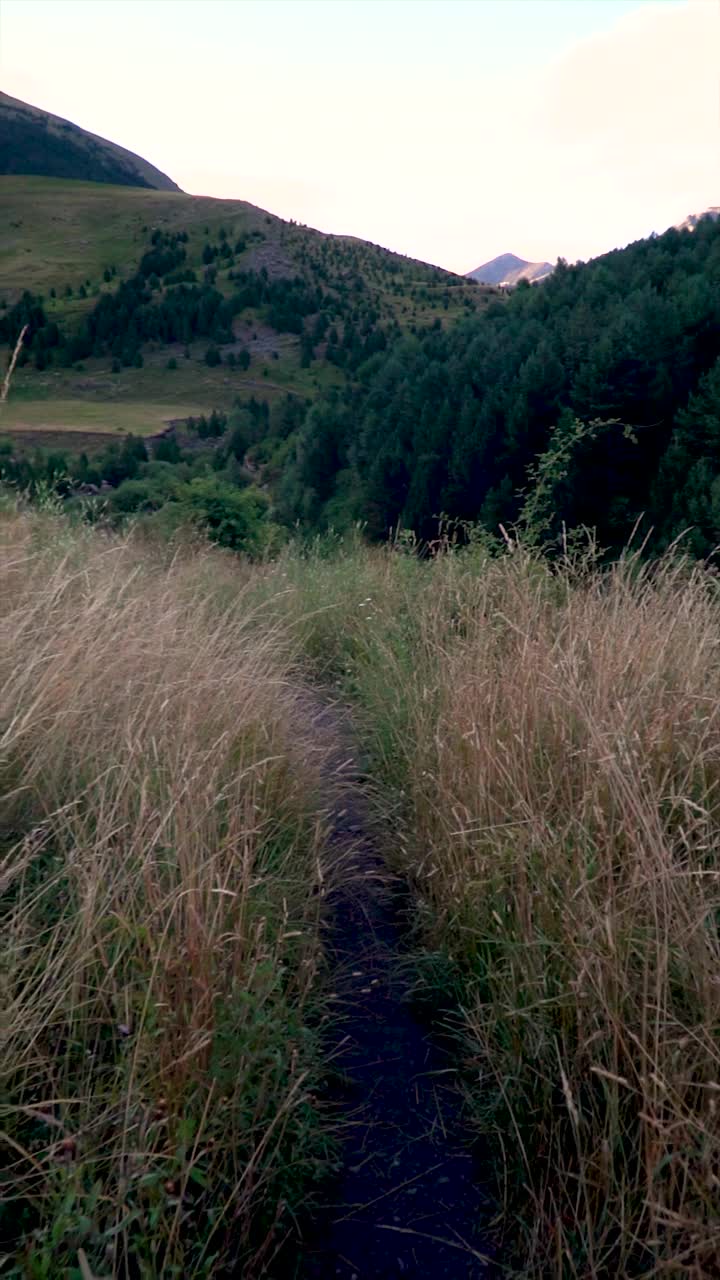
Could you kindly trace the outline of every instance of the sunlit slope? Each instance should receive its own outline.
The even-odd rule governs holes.
[[[114,265],[117,279],[127,278],[137,269],[153,229],[189,233],[188,265],[200,267],[205,239],[216,240],[222,228],[233,243],[240,237],[256,236],[239,263],[244,269],[266,269],[271,276],[301,274],[331,287],[351,283],[360,291],[366,290],[386,313],[413,314],[420,319],[429,311],[456,313],[466,298],[483,296],[471,283],[443,269],[395,254],[368,242],[340,235],[328,235],[282,219],[241,200],[221,199],[164,191],[36,177],[1,176],[0,181],[0,206],[3,212],[3,233],[0,243],[0,299],[12,302],[24,290],[47,293],[54,287],[59,295],[68,284],[75,290],[88,280],[92,290],[116,286],[103,281],[103,272]],[[448,312],[443,308],[448,289]]]
[[[200,288],[208,283],[226,299],[237,293],[240,277],[303,288],[322,298],[322,327],[312,309],[295,331],[278,319],[278,306],[249,304],[233,314],[232,333],[221,340],[222,363],[212,368],[205,363],[209,337],[182,343],[141,342],[143,367],[122,367],[106,353],[68,360],[54,359],[38,369],[33,348],[18,368],[0,426],[5,431],[157,432],[174,418],[212,408],[228,409],[238,395],[271,398],[288,392],[308,398],[352,376],[352,369],[341,372],[327,343],[367,342],[369,333],[406,331],[435,324],[445,328],[471,309],[484,306],[493,292],[457,276],[353,238],[325,234],[284,220],[246,202],[155,190],[45,178],[0,176],[4,231],[0,244],[0,306],[11,309],[25,291],[40,299],[46,318],[69,340],[106,295],[116,295],[122,282],[134,278],[158,233],[165,241],[182,238],[184,269]],[[164,279],[153,284],[155,303],[169,296],[173,282]],[[231,362],[245,350],[251,357],[248,368]],[[311,362],[303,358],[303,340],[313,342]]]
[[[79,285],[87,279],[101,286],[104,269],[115,266],[119,279],[131,275],[137,268],[148,243],[148,230],[158,226],[168,231],[195,230],[217,232],[224,221],[230,220],[239,233],[259,225],[267,215],[245,202],[188,196],[181,193],[39,177],[1,176],[0,181],[0,203],[3,213],[3,233],[0,239],[0,296],[11,301],[24,290],[45,293]]]

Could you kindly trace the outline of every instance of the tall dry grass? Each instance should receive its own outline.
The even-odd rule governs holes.
[[[12,1275],[203,1276],[240,1268],[248,1276],[268,1265],[311,1182],[326,1169],[327,1139],[312,1097],[319,1069],[309,1025],[317,997],[320,828],[312,807],[317,748],[304,738],[288,678],[293,653],[282,626],[265,623],[249,605],[242,571],[214,552],[179,555],[167,564],[132,542],[71,529],[62,519],[9,512],[0,517],[0,883],[3,1028],[1,1126],[5,1198],[0,1217],[0,1250]]]
[[[416,886],[424,949],[419,971],[455,993],[466,1051],[471,1106],[479,1132],[491,1138],[512,1241],[514,1213],[522,1225],[522,1274],[562,1277],[717,1276],[720,1269],[720,584],[712,572],[672,562],[644,567],[631,558],[607,570],[579,561],[551,568],[517,546],[499,559],[477,549],[423,563],[402,554],[349,549],[326,562],[292,559],[281,571],[312,610],[297,611],[313,655],[356,701],[372,767],[384,787],[385,813],[395,824],[389,848]]]
[[[311,810],[313,743],[304,740],[286,676],[300,648],[313,672],[351,696],[393,836],[389,849],[415,885],[429,973],[457,996],[475,1126],[492,1144],[505,1205],[524,1230],[522,1274],[554,1277],[714,1276],[720,1273],[720,805],[720,585],[711,572],[678,563],[547,566],[518,547],[500,559],[479,548],[422,562],[398,549],[369,552],[358,545],[285,552],[275,565],[252,571],[205,552],[159,564],[153,552],[56,523],[11,516],[0,526],[6,538],[0,581],[4,875],[3,983],[8,1008],[4,1115],[15,1198],[6,1219],[25,1242],[22,1266],[38,1277],[85,1256],[96,1274],[201,1275],[228,1268],[267,1269],[291,1206],[327,1154],[312,1095],[315,1064],[311,1019],[317,963],[318,833]]]
[[[716,577],[670,563],[644,571],[633,561],[604,572],[545,571],[518,552],[477,579],[449,629],[440,604],[429,599],[425,625],[436,648],[435,688],[414,686],[407,766],[414,824],[405,856],[430,911],[431,931],[465,978],[464,1019],[477,1078],[475,1105],[497,1136],[508,1196],[531,1197],[527,1271],[560,1276],[718,1275],[720,1265],[720,592]]]

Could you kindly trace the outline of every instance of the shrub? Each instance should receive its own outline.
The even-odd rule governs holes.
[[[250,487],[242,490],[213,476],[199,476],[177,490],[177,499],[188,520],[200,525],[212,540],[221,546],[253,555],[259,555],[276,545],[281,531],[269,519],[269,503],[266,495],[256,488]]]

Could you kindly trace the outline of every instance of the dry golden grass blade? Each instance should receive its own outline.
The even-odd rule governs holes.
[[[266,1206],[277,1201],[280,1238],[289,1231],[292,1198],[324,1157],[327,1138],[309,1095],[317,1071],[314,1042],[304,1023],[319,967],[317,868],[321,861],[321,830],[313,804],[318,746],[305,741],[290,680],[294,651],[285,628],[258,620],[246,595],[247,572],[208,552],[168,557],[133,542],[73,528],[53,515],[3,514],[0,565],[0,826],[6,874],[0,947],[5,1017],[2,1068],[3,1121],[13,1153],[19,1255],[30,1248],[37,1265],[76,1267],[80,1245],[90,1274],[120,1274],[140,1265],[163,1274],[208,1275],[225,1257],[249,1262],[267,1233]],[[36,1227],[23,1239],[21,1222],[29,1215]]]
[[[21,330],[12,353],[8,367],[0,391],[0,406],[5,403],[9,392],[12,378],[19,355],[29,326],[26,323]]]

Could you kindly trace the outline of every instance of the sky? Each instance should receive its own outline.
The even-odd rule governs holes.
[[[144,156],[190,193],[239,198],[321,230],[357,236],[462,273],[505,251],[533,260],[586,259],[668,226],[720,200],[720,0],[0,0],[0,84],[5,92],[61,115]]]

